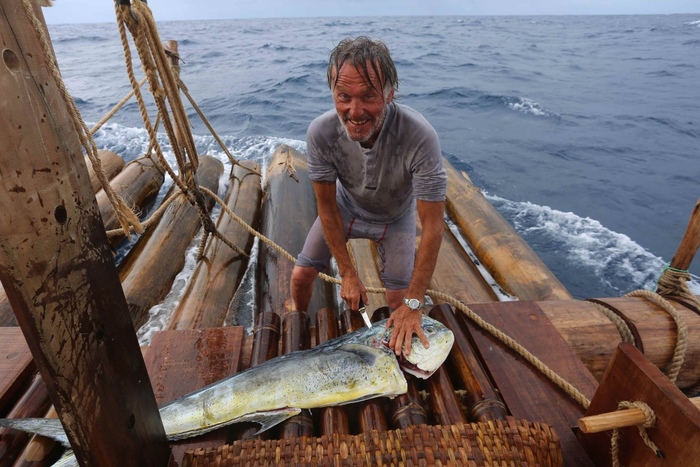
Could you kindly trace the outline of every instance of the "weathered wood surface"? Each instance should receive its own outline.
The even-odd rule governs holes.
[[[459,318],[466,324],[482,359],[485,363],[495,383],[512,416],[534,422],[542,421],[553,427],[560,439],[563,453],[564,465],[593,465],[571,430],[577,426],[578,419],[583,415],[583,408],[573,399],[556,386],[537,370],[495,338],[460,314]],[[590,399],[596,390],[597,382],[573,353],[566,343],[535,302],[516,302],[472,304],[470,309],[517,341],[553,370]]]
[[[598,381],[602,379],[615,349],[621,340],[620,335],[615,325],[599,310],[591,303],[587,301],[571,300],[555,300],[537,302],[540,308],[566,341],[574,352]]]
[[[445,158],[444,162],[448,175],[448,186],[446,209],[450,217],[460,229],[475,253],[493,277],[508,293],[517,297],[521,300],[551,300],[572,298],[570,294],[560,282],[506,220],[498,212],[464,174],[457,171]]]
[[[240,368],[241,353],[244,331],[240,326],[191,330],[169,331],[158,332],[154,335],[145,358],[156,399],[161,406],[187,394],[238,372]],[[170,443],[174,458],[179,466],[186,450],[196,448],[218,446],[226,441],[229,427],[224,427],[212,432],[193,438]]]
[[[119,266],[119,274],[134,325],[137,330],[146,321],[148,310],[153,306],[161,302],[170,289],[177,274],[181,271],[185,261],[185,253],[201,225],[198,209],[190,204],[185,197],[180,194],[166,209],[163,215],[156,224],[152,224],[138,240]],[[223,170],[223,165],[218,159],[208,156],[200,156],[200,163],[197,175],[198,183],[214,192],[217,192],[218,182]],[[170,192],[171,196],[180,191],[175,187]],[[208,199],[208,210],[213,206],[213,200]]]
[[[101,149],[98,152],[98,156],[100,160],[102,170],[108,180],[112,180],[125,167],[125,162],[121,156],[109,150]],[[85,161],[87,167],[91,185],[95,194],[102,189],[102,185],[89,159],[86,156]]]
[[[263,210],[260,232],[295,257],[300,253],[307,234],[317,215],[314,191],[309,176],[305,155],[286,145],[280,145],[271,159],[268,169],[264,191]],[[261,243],[256,274],[258,287],[257,294],[257,312],[273,311],[282,314],[292,309],[290,293],[290,284],[291,274],[294,264],[274,249]],[[307,311],[313,320],[317,309],[335,306],[334,287],[319,278],[314,285],[313,295]],[[295,171],[290,173],[288,163],[291,163]]]
[[[128,205],[137,212],[145,212],[155,200],[164,180],[164,171],[158,164],[148,157],[143,157],[130,162],[115,178],[110,181],[110,185],[118,195],[122,197]],[[95,194],[100,211],[102,220],[107,231],[120,227],[114,210],[103,189]],[[127,236],[119,234],[109,238],[110,244],[114,247],[118,246]]]
[[[635,338],[636,344],[649,360],[663,371],[667,371],[671,364],[677,340],[677,325],[669,314],[664,310],[648,300],[640,297],[619,297],[593,300],[609,307],[627,323]],[[676,384],[682,389],[695,387],[700,381],[700,329],[700,315],[676,302],[670,301],[675,309],[685,322],[688,332],[687,347],[683,364],[677,379]]]
[[[249,256],[237,253],[218,238],[210,236],[202,259],[198,262],[188,287],[173,313],[170,329],[187,329],[222,326],[230,303],[243,277],[249,262]],[[231,174],[226,202],[228,207],[254,229],[258,227],[260,216],[260,205],[262,194],[259,175],[245,168],[247,167],[259,173],[259,165],[251,161],[243,161],[241,166],[235,166]],[[237,222],[222,210],[216,225],[219,232],[227,239],[249,255],[255,238]]]
[[[10,405],[14,404],[27,384],[32,375],[36,373],[36,367],[33,362],[31,353],[27,345],[21,330],[19,327],[0,327],[0,380],[0,417],[10,409]]]
[[[37,366],[59,413],[79,460],[89,465],[165,465],[170,456],[155,402],[113,262],[74,126],[42,52],[35,30],[19,2],[0,0],[0,35],[3,45],[0,85],[5,103],[0,120],[0,208],[4,219],[0,224],[0,278]],[[41,9],[36,7],[33,12],[43,21]]]
[[[621,343],[614,355],[609,368],[591,402],[585,415],[593,415],[617,410],[619,401],[641,401],[649,405],[656,415],[656,424],[647,430],[649,437],[663,453],[663,458],[658,458],[652,450],[644,444],[637,427],[620,428],[619,457],[622,466],[684,466],[697,465],[700,458],[700,411],[693,404],[659,369],[631,344]],[[611,432],[587,434],[579,432],[578,436],[597,466],[611,465],[610,445]]]
[[[379,288],[384,287],[380,274],[380,262],[376,248],[376,244],[371,240],[365,239],[351,239],[348,243],[348,249],[357,271],[359,277],[366,288],[374,287]],[[368,293],[368,303],[365,303],[367,313],[371,317],[375,311],[379,308],[387,306],[386,297],[385,293]],[[344,301],[340,306],[345,306]]]
[[[464,303],[489,302],[498,301],[495,293],[489,284],[487,284],[476,267],[450,230],[446,228],[443,237],[435,270],[430,282],[429,288],[449,295]],[[438,303],[443,301],[433,296],[433,302]]]
[[[700,245],[700,198],[695,205],[685,232],[683,237],[675,254],[670,263],[670,267],[681,270],[688,270]]]

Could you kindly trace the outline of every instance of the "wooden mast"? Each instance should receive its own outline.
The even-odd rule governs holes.
[[[0,38],[3,48],[0,63],[0,88],[4,97],[0,122],[0,241],[0,277],[23,333],[78,459],[82,465],[127,465],[162,466],[168,464],[170,453],[156,403],[116,271],[77,136],[66,106],[50,73],[35,31],[23,9],[21,1],[0,0]],[[35,6],[35,14],[43,21],[41,10]]]

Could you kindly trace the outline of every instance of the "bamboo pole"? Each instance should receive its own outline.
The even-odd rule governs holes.
[[[221,326],[224,322],[231,301],[243,277],[249,262],[249,256],[240,254],[233,250],[219,238],[210,236],[203,258],[199,260],[189,284],[171,319],[170,329],[188,329]],[[260,204],[262,195],[259,176],[245,167],[250,167],[259,173],[259,165],[251,161],[243,161],[240,165],[236,165],[232,171],[226,200],[227,206],[253,228],[257,228],[260,217]],[[222,210],[216,225],[219,232],[228,240],[249,254],[253,245],[254,237]]]
[[[504,420],[507,414],[506,407],[474,351],[467,335],[458,322],[451,308],[446,305],[435,306],[431,311],[431,315],[452,330],[455,338],[455,342],[449,356],[452,367],[466,390],[466,402],[468,414],[471,420],[477,421]]]
[[[343,407],[326,407],[321,409],[319,417],[320,421],[321,434],[330,436],[337,433],[338,435],[349,434],[349,424],[347,415]],[[317,345],[332,339],[338,337],[339,333],[338,321],[335,311],[330,308],[323,308],[316,313],[316,341]]]
[[[280,145],[271,159],[267,173],[260,232],[294,257],[301,252],[307,234],[317,215],[317,211],[313,187],[309,178],[307,162],[303,154],[286,145]],[[290,288],[291,273],[294,266],[292,262],[268,245],[260,243],[259,257],[256,271],[257,295],[257,309],[261,311],[274,311],[282,314],[293,309]],[[313,319],[317,309],[334,306],[334,286],[318,278],[314,283],[313,294],[307,311]]]
[[[97,151],[102,166],[102,170],[109,181],[112,179],[125,167],[125,160],[117,154],[109,150],[101,149]],[[86,166],[87,164],[91,185],[95,193],[102,189],[102,186],[88,158],[86,156]]]
[[[38,373],[27,390],[22,396],[11,410],[7,413],[6,418],[27,418],[42,417],[51,406],[48,392],[46,386]],[[0,430],[0,464],[5,465],[12,465],[19,456],[29,440],[30,436],[27,432],[4,428]]]
[[[19,3],[8,0],[0,0],[0,35],[3,39],[0,85],[6,105],[2,107],[0,151],[0,279],[79,462],[85,465],[165,465],[171,457],[148,376],[128,312],[94,196],[73,122],[45,58],[36,30]],[[34,14],[43,21],[41,10],[34,7]]]
[[[471,182],[466,175],[457,171],[447,160],[443,160],[448,176],[448,186],[446,209],[449,215],[465,236],[470,246],[499,285],[510,294],[522,300],[545,300],[568,299],[572,296],[540,259],[510,225]]]
[[[146,210],[153,204],[164,181],[163,170],[158,163],[147,157],[142,157],[131,162],[111,180],[110,184],[116,193],[138,212],[142,212]],[[100,210],[102,220],[107,231],[120,227],[115,211],[104,190],[99,190],[96,195],[97,202]],[[111,245],[115,248],[127,237],[123,234],[118,234],[109,238]]]
[[[300,350],[305,350],[311,348],[310,320],[309,316],[306,312],[300,311],[292,311],[285,314],[283,320],[283,354],[288,354]],[[309,409],[303,409],[299,414],[292,417],[282,423],[280,432],[283,439],[294,438],[302,436],[314,436],[314,430],[313,420]]]
[[[181,271],[185,261],[185,252],[201,225],[201,218],[197,208],[191,205],[184,196],[178,196],[166,209],[163,215],[156,224],[151,225],[132,248],[119,266],[119,272],[124,292],[136,330],[146,321],[148,309],[160,302],[168,293],[177,274]],[[200,159],[200,163],[197,175],[198,184],[216,192],[223,169],[223,164],[216,158],[203,155]],[[213,200],[207,197],[207,210],[213,205]],[[173,187],[170,194],[172,196],[180,190]]]
[[[250,367],[253,367],[278,356],[279,351],[280,333],[280,324],[281,320],[278,314],[271,312],[263,312],[258,315],[254,331],[253,344]],[[238,429],[238,433],[235,439],[247,439],[254,438],[259,428],[259,424],[249,423],[245,423],[243,427]],[[257,435],[262,439],[270,439],[270,430]]]
[[[645,423],[646,419],[644,412],[640,409],[636,408],[633,408],[604,413],[580,418],[578,422],[579,429],[585,433],[595,433],[628,427]],[[696,408],[700,409],[700,396],[688,399]]]

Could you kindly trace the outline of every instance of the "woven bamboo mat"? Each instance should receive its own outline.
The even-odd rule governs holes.
[[[354,435],[339,435],[273,440],[248,439],[216,448],[191,450],[185,454],[182,467],[193,467],[277,465],[348,466],[396,466],[431,465],[478,466],[484,465],[523,466],[563,466],[561,450],[558,437],[549,426],[508,417],[506,421],[438,426],[421,425],[381,432],[375,431]]]

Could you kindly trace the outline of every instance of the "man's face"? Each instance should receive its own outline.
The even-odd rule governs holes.
[[[380,81],[370,65],[368,66],[370,78],[374,87],[368,85],[359,71],[351,64],[345,63],[340,69],[337,81],[333,90],[333,94],[336,110],[349,138],[360,143],[366,147],[371,147],[378,137],[385,118],[387,105],[393,97],[393,88],[385,100],[383,93],[376,90],[381,88]]]

